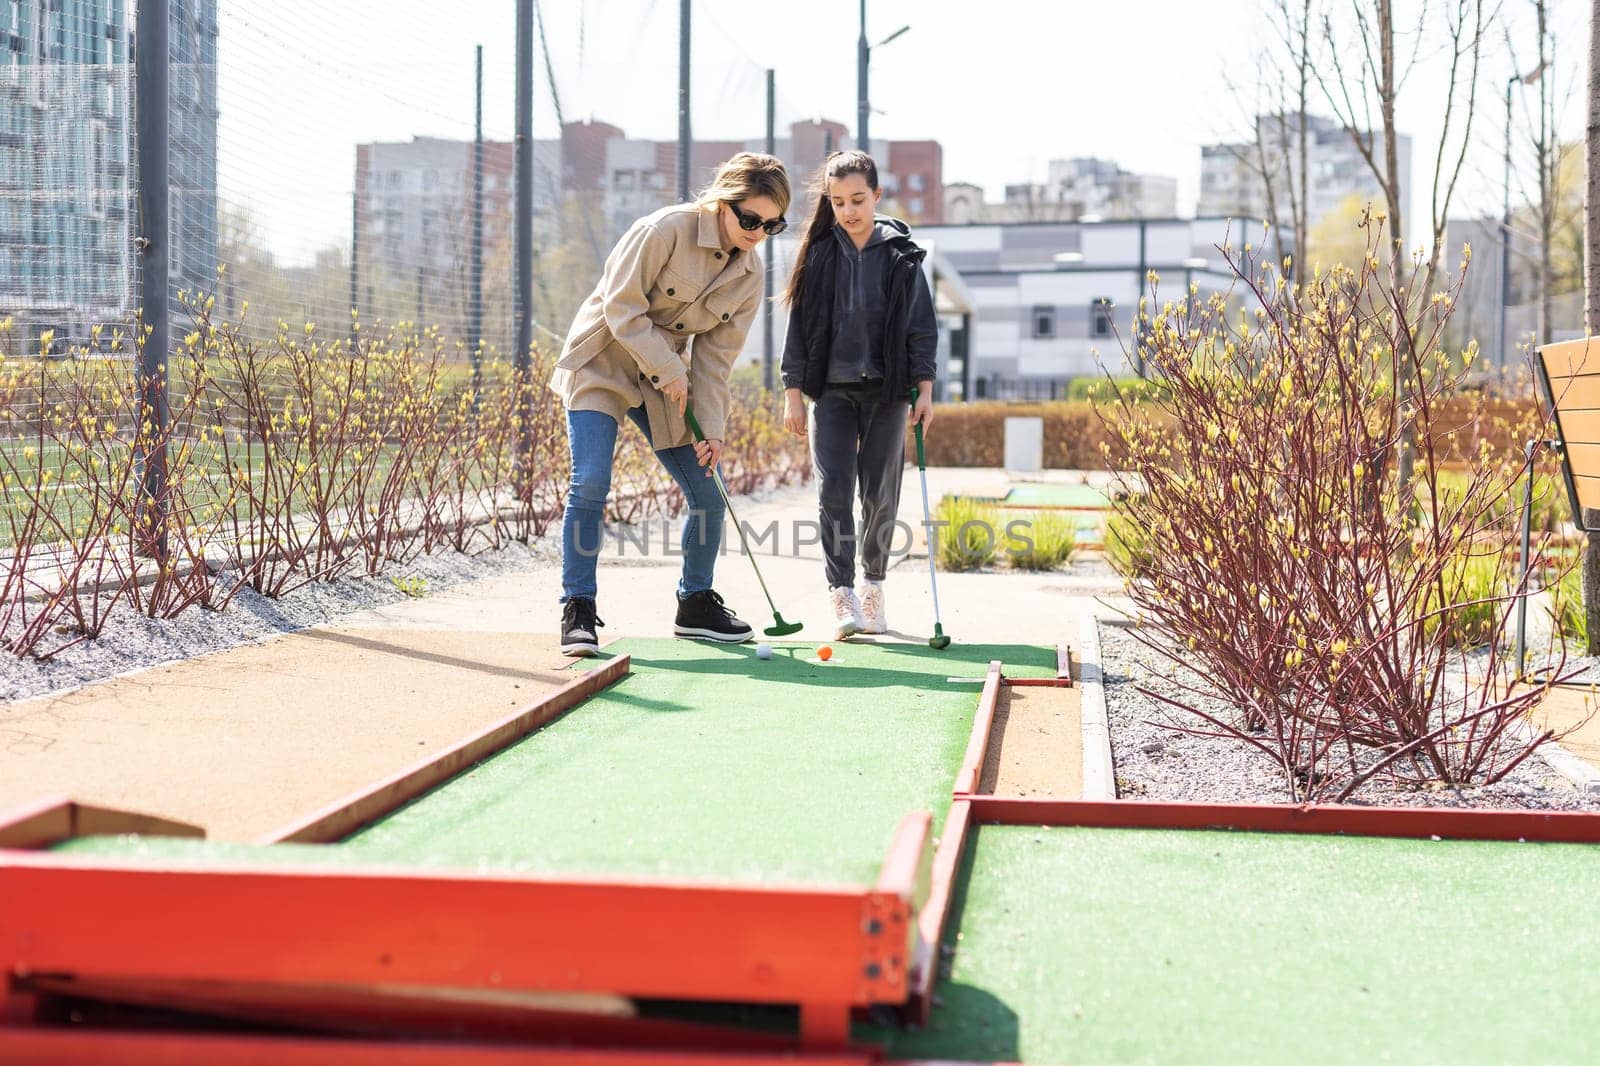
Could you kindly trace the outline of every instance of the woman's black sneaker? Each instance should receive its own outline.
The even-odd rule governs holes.
[[[739,619],[724,606],[722,598],[713,590],[704,590],[679,599],[674,632],[677,636],[698,638],[735,643],[745,642],[753,638],[754,632],[751,626]]]
[[[573,596],[564,602],[561,629],[561,650],[563,654],[578,657],[587,657],[597,655],[599,650],[597,629],[605,624],[597,617],[595,599]]]

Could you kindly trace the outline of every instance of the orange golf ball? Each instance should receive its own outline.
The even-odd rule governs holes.
[[[819,648],[816,653],[819,660],[826,661],[831,660],[832,652],[831,646],[824,645]]]

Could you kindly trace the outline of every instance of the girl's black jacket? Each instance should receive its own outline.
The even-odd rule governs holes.
[[[879,215],[877,221],[890,227],[894,234],[887,243],[887,295],[882,343],[884,374],[882,400],[905,402],[913,385],[936,378],[937,330],[922,264],[927,252],[911,240],[908,226],[899,220]],[[827,385],[830,353],[834,331],[834,306],[842,257],[838,240],[821,238],[809,247],[801,289],[790,309],[790,320],[780,369],[784,388],[798,388],[811,399],[819,397]]]

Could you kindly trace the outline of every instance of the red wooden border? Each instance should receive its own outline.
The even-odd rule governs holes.
[[[920,811],[905,815],[896,829],[889,853],[881,868],[876,890],[885,895],[908,899],[913,910],[921,907],[931,892],[932,849],[930,845],[932,812]]]
[[[931,840],[932,813],[924,811],[906,815],[896,833],[896,841],[882,869],[877,885],[879,895],[909,901],[908,909],[873,916],[869,920],[885,930],[890,941],[897,945],[900,955],[894,960],[896,973],[905,973],[906,983],[902,988],[902,1001],[917,994],[917,963],[929,953],[920,914],[939,890],[936,862]],[[833,1043],[847,1044],[848,1018],[843,1018],[846,1040],[839,1040],[835,1029]],[[931,950],[937,955],[936,942]]]
[[[1019,825],[1242,830],[1315,834],[1340,834],[1411,838],[1434,837],[1465,840],[1518,840],[1542,842],[1600,843],[1600,812],[1565,812],[1415,808],[1386,808],[1338,805],[1205,804],[1126,800],[1092,801],[971,795],[972,817],[978,823]]]
[[[447,750],[420,761],[386,779],[343,798],[317,812],[258,838],[257,843],[325,843],[338,840],[373,822],[473,765],[517,742],[631,671],[631,656],[623,654],[586,673],[505,718],[460,741]]]
[[[952,804],[934,860],[932,878],[933,891],[918,913],[918,952],[911,967],[909,996],[905,1011],[906,1019],[918,1025],[926,1025],[931,1011],[932,994],[937,980],[944,926],[950,913],[954,887],[971,819],[971,802],[959,797]]]
[[[26,902],[0,909],[0,974],[48,973],[90,978],[599,992],[635,996],[858,1005],[904,1002],[908,963],[891,935],[911,922],[910,899],[859,887],[767,887],[656,882],[552,881],[397,872],[313,869],[205,868],[145,869],[103,865],[71,856],[0,853],[0,899]]]
[[[977,708],[971,733],[963,764],[956,777],[953,790],[956,795],[969,794],[976,791],[981,775],[1002,681],[1002,663],[994,659],[989,665]]]

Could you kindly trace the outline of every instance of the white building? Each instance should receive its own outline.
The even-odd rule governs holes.
[[[1063,394],[1073,378],[1134,375],[1141,371],[1133,342],[1134,316],[1150,270],[1160,276],[1159,299],[1180,297],[1193,283],[1201,294],[1234,290],[1234,278],[1218,248],[1237,240],[1239,230],[1223,218],[1057,223],[1030,223],[921,227],[913,236],[936,252],[970,303],[968,330],[951,329],[949,365],[940,374],[945,398],[1046,397]]]

